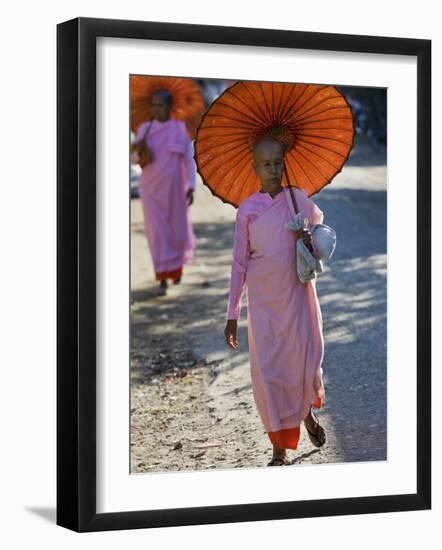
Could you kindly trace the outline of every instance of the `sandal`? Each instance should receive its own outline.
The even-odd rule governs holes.
[[[281,466],[288,465],[289,463],[287,460],[279,457],[273,457],[271,461],[266,465],[269,466]]]
[[[167,288],[168,290],[167,282],[163,281],[162,280],[160,284],[156,291],[156,296],[163,296],[167,295]]]
[[[320,439],[318,435],[318,431],[321,427],[323,430],[323,428],[320,424],[318,418],[311,411],[311,415],[315,421],[315,431],[313,432],[310,431],[305,424],[304,424],[308,434],[310,440],[315,447],[321,447],[325,444],[326,440],[325,430],[324,433],[323,440]]]

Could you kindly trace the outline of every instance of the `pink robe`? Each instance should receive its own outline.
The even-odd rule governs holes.
[[[173,119],[161,122],[154,119],[146,137],[146,131],[151,121],[142,124],[137,132],[136,143],[145,140],[153,155],[153,161],[144,167],[140,178],[139,191],[143,206],[144,213],[145,231],[154,267],[156,273],[173,272],[179,270],[184,264],[192,261],[196,242],[189,216],[186,195],[187,189],[195,189],[195,181],[196,171],[193,156],[193,147],[188,135],[184,122]],[[134,164],[137,159],[136,152],[131,159]]]
[[[324,351],[324,342],[322,332],[322,318],[314,280],[303,284],[298,279],[296,267],[296,236],[283,225],[293,218],[294,211],[289,192],[284,190],[271,199],[270,194],[257,192],[241,203],[237,212],[234,243],[230,295],[227,319],[239,319],[241,298],[244,286],[247,290],[249,353],[253,394],[261,420],[267,432],[274,432],[299,426],[310,410],[310,406],[325,398],[321,367]],[[311,225],[323,222],[323,213],[304,192],[296,189],[296,197],[299,210],[309,219]]]

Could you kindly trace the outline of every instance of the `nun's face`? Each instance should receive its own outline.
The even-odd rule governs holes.
[[[167,121],[170,117],[170,108],[166,101],[165,101],[159,96],[154,95],[152,99],[151,107],[153,118],[161,122]]]
[[[263,190],[267,192],[278,190],[281,186],[284,169],[284,160],[282,147],[279,143],[271,142],[261,142],[256,148],[254,152],[254,160],[253,165],[255,172],[259,179]]]

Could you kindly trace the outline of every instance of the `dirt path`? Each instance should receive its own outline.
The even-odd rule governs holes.
[[[258,416],[251,391],[245,326],[246,306],[242,310],[239,336],[241,349],[234,353],[225,347],[223,336],[228,290],[235,209],[221,203],[199,182],[192,211],[192,218],[198,241],[198,251],[195,263],[187,267],[181,284],[170,288],[167,296],[158,298],[143,228],[141,206],[138,199],[132,200],[131,413],[131,454],[132,472],[166,471],[265,466],[271,455],[271,447]],[[386,167],[381,163],[377,166],[354,166],[350,163],[315,200],[325,214],[325,221],[337,230],[339,239],[333,263],[316,283],[324,320],[325,356],[323,365],[326,391],[326,402],[320,414],[328,436],[327,445],[319,451],[313,447],[304,432],[298,449],[289,453],[294,464],[371,460],[384,460],[386,455]]]

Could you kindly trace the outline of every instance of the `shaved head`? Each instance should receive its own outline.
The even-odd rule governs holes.
[[[261,190],[265,192],[274,193],[281,189],[282,180],[284,169],[284,150],[282,144],[277,140],[270,136],[265,136],[256,143],[253,148],[253,168],[261,184]]]
[[[256,142],[252,150],[254,162],[256,163],[259,158],[260,158],[262,151],[267,150],[278,151],[282,157],[284,153],[282,145],[278,140],[270,136],[265,136]]]

